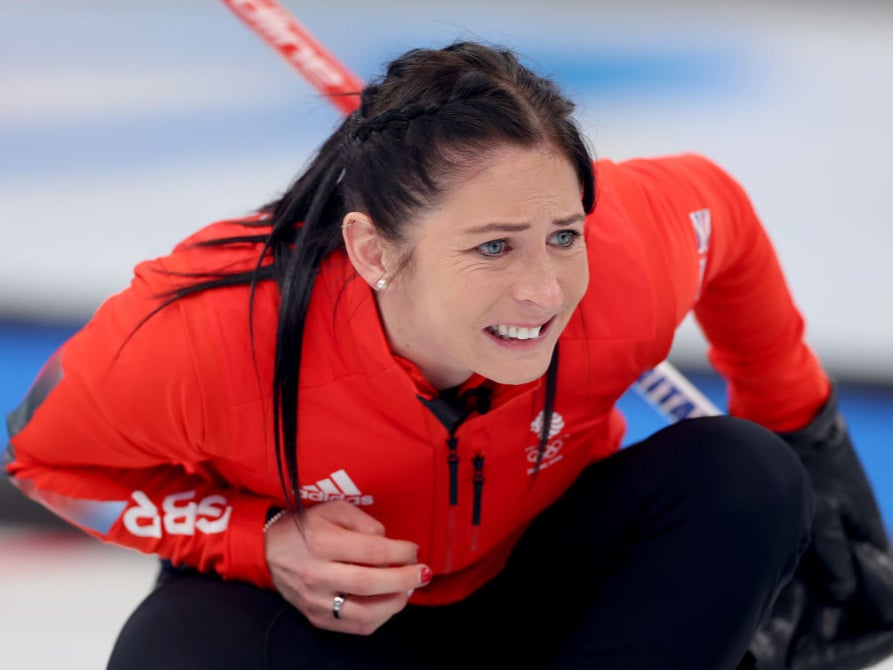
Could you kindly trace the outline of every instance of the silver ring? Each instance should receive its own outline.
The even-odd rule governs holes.
[[[334,598],[333,604],[332,611],[334,618],[340,620],[341,616],[340,612],[342,607],[346,600],[347,595],[342,593],[338,593]]]

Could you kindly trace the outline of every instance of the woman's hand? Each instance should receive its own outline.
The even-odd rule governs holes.
[[[301,522],[303,533],[290,515],[285,515],[268,529],[265,538],[267,560],[274,584],[281,595],[292,604],[317,628],[364,635],[371,634],[406,605],[412,590],[431,582],[431,569],[417,562],[418,547],[415,543],[387,538],[382,524],[354,505],[341,500],[308,507]],[[340,618],[336,618],[333,611],[335,599],[340,594],[345,598],[340,610]]]

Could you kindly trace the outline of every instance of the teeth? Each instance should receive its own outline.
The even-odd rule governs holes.
[[[512,325],[508,326],[501,323],[500,325],[489,327],[488,330],[495,335],[505,339],[517,339],[521,340],[532,339],[539,337],[542,326],[532,327],[534,328],[519,327]]]

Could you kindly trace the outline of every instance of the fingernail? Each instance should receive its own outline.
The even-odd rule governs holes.
[[[415,589],[408,589],[407,592],[407,596],[410,597],[411,597]]]
[[[429,566],[423,566],[420,571],[420,585],[424,586],[428,584],[432,581],[433,577],[433,572]]]

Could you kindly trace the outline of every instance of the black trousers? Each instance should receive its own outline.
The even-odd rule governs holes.
[[[807,477],[797,458],[776,435],[754,424],[727,416],[682,421],[588,468],[562,498],[537,518],[518,545],[503,573],[463,602],[443,607],[407,607],[369,637],[321,631],[310,626],[299,612],[273,592],[196,573],[177,573],[162,581],[124,624],[107,670],[265,670],[493,668],[597,668],[601,670],[734,670],[781,586],[790,577],[807,542],[814,502]]]

